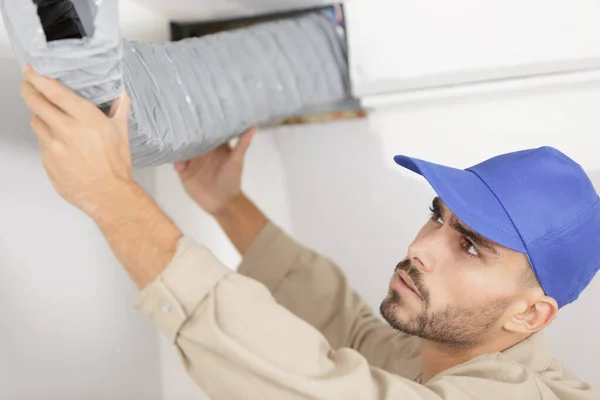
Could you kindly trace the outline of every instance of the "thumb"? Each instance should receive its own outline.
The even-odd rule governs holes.
[[[187,162],[178,162],[174,164],[174,168],[176,171],[177,172],[181,174],[182,173],[187,169],[189,165],[189,161],[185,161]]]
[[[259,129],[257,127],[253,127],[248,131],[243,134],[240,138],[233,151],[233,158],[238,161],[242,161],[251,143],[253,137]]]

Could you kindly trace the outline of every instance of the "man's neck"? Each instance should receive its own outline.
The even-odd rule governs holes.
[[[432,378],[442,372],[453,367],[466,362],[480,355],[501,351],[505,347],[497,343],[467,348],[453,348],[423,339],[421,339],[421,347],[422,367],[421,384],[424,384]]]

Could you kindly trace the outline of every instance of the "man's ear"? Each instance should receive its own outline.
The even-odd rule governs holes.
[[[554,320],[558,312],[559,307],[555,299],[551,297],[543,295],[521,300],[516,304],[512,311],[512,316],[503,326],[506,330],[517,333],[528,334],[532,334],[543,329]]]

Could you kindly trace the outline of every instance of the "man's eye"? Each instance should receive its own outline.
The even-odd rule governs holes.
[[[477,257],[480,255],[479,252],[473,243],[466,239],[464,239],[463,250],[470,256]]]

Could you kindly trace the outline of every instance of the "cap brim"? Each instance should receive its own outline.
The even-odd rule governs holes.
[[[519,252],[526,253],[524,244],[506,211],[495,195],[481,179],[474,173],[470,171],[457,169],[397,154],[394,159],[397,164],[423,176],[429,183],[446,206],[467,226],[489,240],[508,248]]]

